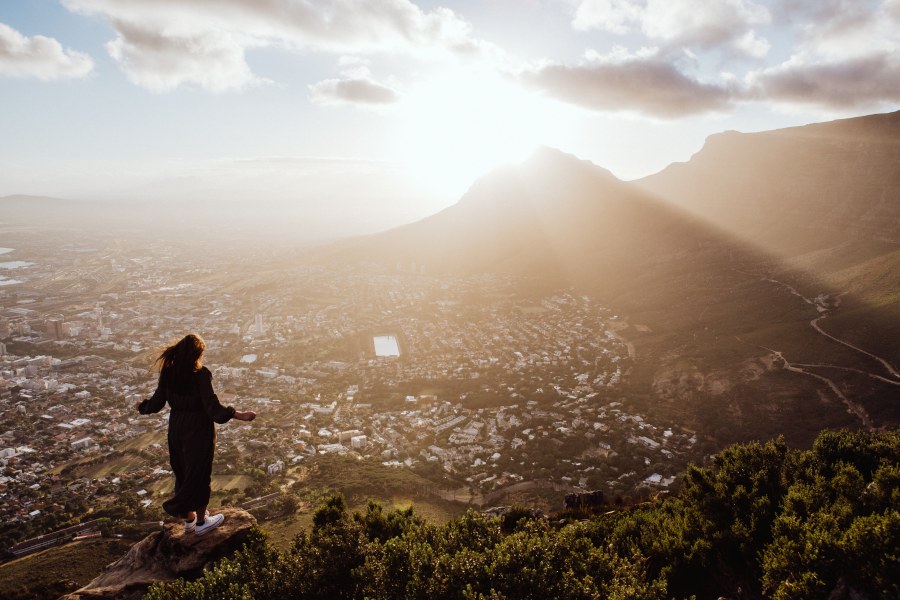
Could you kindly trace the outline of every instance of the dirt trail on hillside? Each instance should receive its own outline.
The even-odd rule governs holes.
[[[786,359],[781,352],[770,348],[762,347],[774,355],[784,363],[784,368],[790,371],[810,376],[825,382],[835,394],[845,405],[849,412],[857,416],[865,428],[869,431],[875,430],[874,424],[865,409],[859,403],[855,402],[847,397],[832,380],[824,376],[805,370],[796,364],[793,364]]]
[[[816,378],[828,386],[847,408],[849,412],[857,416],[864,427],[870,431],[876,429],[864,406],[846,396],[834,381],[824,376],[806,369],[819,368],[834,369],[855,372],[891,385],[900,386],[900,374],[887,360],[828,333],[821,328],[818,322],[827,317],[832,308],[827,305],[827,297],[823,296],[812,299],[805,296],[792,286],[783,282],[763,276],[763,280],[779,285],[785,288],[792,294],[800,298],[806,303],[815,307],[820,315],[808,323],[819,334],[829,339],[877,361],[887,370],[891,378],[865,370],[830,364],[814,364],[788,361],[779,350],[760,346],[782,361],[786,370]]]
[[[829,309],[822,300],[815,299],[811,299],[804,296],[792,286],[783,282],[770,278],[764,277],[763,280],[777,284],[784,287],[807,303],[815,307],[822,314],[818,317],[810,321],[810,325],[816,332],[829,339],[867,356],[879,362],[890,374],[895,379],[891,380],[869,372],[864,372],[871,377],[890,383],[893,385],[900,385],[900,374],[889,361],[828,333],[822,329],[818,322],[828,317]],[[824,367],[843,368],[835,365],[819,365]]]
[[[828,315],[824,315],[810,321],[810,325],[818,332],[824,336],[843,345],[872,358],[880,362],[895,379],[900,379],[900,373],[885,359],[853,345],[830,334],[823,330],[818,323],[820,320],[825,319]],[[900,382],[889,381],[895,385],[900,384]]]

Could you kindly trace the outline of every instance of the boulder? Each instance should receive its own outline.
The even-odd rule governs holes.
[[[226,516],[221,525],[202,536],[185,532],[181,522],[164,525],[163,531],[155,531],[136,544],[119,560],[107,566],[101,574],[85,586],[64,596],[60,600],[110,599],[125,600],[140,599],[152,583],[171,581],[180,578],[195,579],[214,563],[241,548],[256,520],[249,512],[233,508],[223,508],[217,511]]]

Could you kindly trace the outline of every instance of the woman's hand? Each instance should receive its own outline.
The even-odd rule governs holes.
[[[248,422],[253,421],[256,417],[256,413],[252,411],[248,411],[242,412],[237,410],[234,414],[234,418],[239,420]]]

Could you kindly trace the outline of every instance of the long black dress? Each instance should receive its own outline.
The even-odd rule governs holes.
[[[175,476],[174,496],[162,504],[164,509],[171,516],[183,517],[190,511],[198,511],[207,506],[211,492],[210,484],[216,436],[214,423],[224,424],[234,416],[234,407],[223,407],[212,387],[212,374],[205,366],[195,373],[191,384],[184,389],[177,390],[161,381],[152,397],[141,402],[139,409],[140,414],[158,413],[168,401],[171,408],[168,430],[168,445],[170,457],[170,464]]]

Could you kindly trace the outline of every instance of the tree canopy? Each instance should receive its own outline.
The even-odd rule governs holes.
[[[288,551],[275,550],[258,529],[243,550],[197,580],[154,586],[146,597],[151,600],[200,598],[309,599],[362,598],[395,599],[647,599],[708,597],[796,599],[842,597],[900,598],[900,432],[827,431],[820,434],[810,450],[790,450],[782,440],[734,445],[714,456],[709,466],[688,468],[677,496],[588,518],[567,518],[566,513],[547,519],[519,509],[497,519],[471,511],[444,525],[429,524],[411,509],[388,511],[371,501],[364,512],[349,512],[341,496],[330,497],[315,514],[311,531],[298,535]]]

